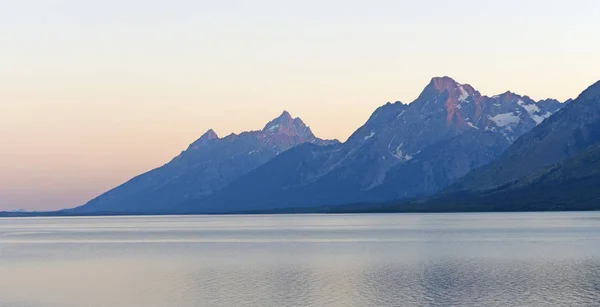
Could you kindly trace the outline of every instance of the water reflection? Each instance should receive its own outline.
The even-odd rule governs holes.
[[[0,306],[342,306],[594,306],[600,302],[600,214],[596,213],[548,214],[392,215],[215,217],[143,217],[43,219],[0,219]]]
[[[598,287],[600,267],[598,261],[577,263],[522,263],[474,261],[466,264],[459,262],[426,263],[375,265],[365,263],[348,266],[324,264],[314,266],[304,265],[269,267],[262,267],[258,270],[227,268],[199,270],[187,275],[187,279],[180,283],[190,285],[182,295],[192,304],[207,304],[213,306],[226,306],[232,303],[250,306],[482,306],[555,306],[559,305],[578,306],[588,306],[600,301]]]

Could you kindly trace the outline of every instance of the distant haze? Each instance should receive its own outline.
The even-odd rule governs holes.
[[[318,137],[344,140],[363,123],[376,107],[388,101],[412,102],[433,76],[448,75],[491,96],[509,90],[538,99],[550,97],[562,100],[574,97],[600,77],[599,0],[426,1],[191,1],[136,1],[23,0],[0,1],[0,210],[16,209],[45,210],[77,206],[139,173],[165,163],[211,127],[220,135],[261,128],[285,109],[304,120]]]

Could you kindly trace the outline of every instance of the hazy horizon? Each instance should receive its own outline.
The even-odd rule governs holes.
[[[17,209],[46,210],[77,206],[136,175],[166,163],[207,130],[212,128],[220,135],[258,129],[285,110],[302,119],[318,137],[345,140],[379,106],[389,101],[412,102],[433,76],[449,76],[461,83],[467,83],[489,97],[509,90],[538,100],[552,97],[561,101],[574,97],[600,78],[600,40],[595,39],[600,26],[596,13],[600,10],[600,2],[588,0],[572,1],[510,1],[483,3],[475,0],[414,2],[410,1],[342,1],[286,3],[275,1],[169,1],[58,1],[26,0],[0,3],[0,92],[0,140],[4,146],[0,158],[0,211]]]

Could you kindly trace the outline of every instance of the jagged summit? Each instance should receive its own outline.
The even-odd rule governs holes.
[[[444,77],[433,77],[431,80],[430,85],[432,85],[438,92],[442,92],[445,90],[447,90],[455,88],[461,84],[457,83],[453,78],[446,76],[442,76]]]
[[[200,138],[200,140],[210,140],[219,139],[218,135],[216,133],[213,129],[209,129],[208,131],[203,134]]]
[[[509,90],[506,90],[506,91],[500,94],[494,96],[494,97],[503,96],[510,96],[516,94]]]
[[[431,102],[430,98],[441,95],[447,94],[446,100],[435,100],[439,103],[450,106],[457,103],[467,101],[471,96],[474,101],[482,95],[469,84],[462,84],[447,76],[442,77],[434,77],[424,89],[415,102],[420,102],[427,106]]]
[[[426,86],[421,95],[429,93],[432,91],[442,94],[447,92],[450,99],[461,101],[466,99],[471,96],[475,98],[479,97],[495,99],[502,98],[509,99],[520,98],[538,103],[562,103],[556,99],[548,98],[537,101],[535,101],[526,95],[521,95],[510,90],[491,96],[483,95],[469,84],[461,84],[454,79],[448,76],[443,76],[441,77],[433,77],[428,85]],[[600,84],[598,84],[598,91],[600,91]],[[572,99],[568,99],[565,103],[570,101]]]
[[[298,117],[294,118],[291,115],[288,111],[283,111],[283,113],[278,117],[266,124],[262,131],[266,133],[273,134],[281,134],[289,136],[296,136],[304,138],[314,138],[313,134],[309,127]]]
[[[437,91],[438,93],[442,93],[446,91],[451,92],[458,90],[462,88],[466,91],[472,94],[477,91],[469,84],[462,84],[458,82],[453,78],[446,76],[441,77],[436,77],[432,78],[430,82],[426,88],[431,87]]]
[[[470,85],[460,83],[449,77],[433,77],[418,98],[412,103],[417,105],[422,118],[434,116],[445,116],[448,127],[453,127],[462,130],[476,129],[476,130],[500,132],[511,142],[519,136],[541,122],[563,106],[555,100],[546,100],[537,102],[526,96],[522,96],[509,91],[491,97],[481,94]]]
[[[210,129],[207,131],[199,138],[191,144],[190,143],[189,149],[197,149],[202,147],[212,142],[213,141],[218,140],[220,139],[213,129]]]
[[[294,119],[289,112],[284,110],[281,115],[274,119],[268,122],[262,130],[265,131],[271,131],[276,129],[282,126],[291,126],[295,120],[297,120],[302,121],[298,118]]]
[[[286,110],[284,110],[280,116],[277,118],[284,119],[292,119],[292,117],[290,113]]]
[[[257,130],[242,132],[240,134],[232,133],[223,138],[219,137],[214,130],[210,129],[206,132],[198,139],[191,144],[188,149],[194,151],[203,149],[215,142],[222,143],[228,143],[236,141],[240,138],[251,138],[258,141],[263,144],[268,145],[275,145],[278,153],[286,150],[301,143],[308,142],[320,145],[327,145],[339,143],[339,140],[325,140],[317,138],[306,124],[298,117],[294,118],[288,111],[283,111],[281,115],[268,122],[262,130]]]

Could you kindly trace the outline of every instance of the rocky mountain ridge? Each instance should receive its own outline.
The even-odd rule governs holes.
[[[286,111],[271,121],[261,130],[233,134],[220,138],[211,128],[179,155],[163,166],[140,175],[92,200],[83,206],[73,209],[74,212],[150,212],[167,211],[176,204],[191,199],[208,196],[226,186],[236,179],[293,147],[303,143],[308,143],[323,146],[340,143],[336,140],[323,140],[316,137],[300,118],[294,118]]]
[[[459,83],[448,77],[432,78],[416,101],[406,105],[399,102],[386,104],[375,111],[366,123],[350,136],[345,143],[327,147],[301,145],[279,156],[237,180],[216,194],[184,203],[178,209],[190,212],[223,212],[261,210],[275,208],[311,206],[352,202],[383,200],[434,194],[472,170],[489,162],[498,156],[516,139],[543,121],[563,106],[558,101],[550,100],[536,102],[526,96],[521,96],[510,92],[490,97],[482,95],[471,86]]]

